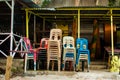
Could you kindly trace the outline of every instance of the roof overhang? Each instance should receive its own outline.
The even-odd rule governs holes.
[[[104,22],[105,21],[110,21],[110,14],[111,16],[110,10],[112,10],[113,20],[117,23],[119,23],[120,21],[120,13],[119,15],[120,11],[120,7],[102,7],[100,6],[96,7],[92,7],[86,6],[88,7],[67,7],[51,8],[28,8],[24,9],[26,10],[33,14],[41,17],[47,19],[45,20],[54,21],[64,21],[64,20],[68,21],[72,21],[75,16],[77,17],[78,15],[78,10],[80,11],[80,15],[81,21],[93,21],[93,19],[97,19]]]

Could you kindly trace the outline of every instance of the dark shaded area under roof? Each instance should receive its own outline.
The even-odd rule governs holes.
[[[20,25],[19,23],[16,28],[15,26],[17,32],[19,32],[19,30],[23,29],[22,32],[24,32],[25,35],[25,11],[21,9],[24,8],[28,9],[28,10],[33,12],[38,16],[42,18],[45,18],[47,22],[48,21],[52,23],[53,22],[62,21],[66,23],[70,22],[72,23],[74,17],[77,17],[78,13],[78,9],[80,9],[80,21],[86,23],[93,23],[93,20],[96,19],[101,23],[108,22],[110,23],[110,8],[114,9],[113,10],[113,19],[114,23],[119,24],[120,24],[120,14],[119,16],[120,11],[120,7],[111,7],[99,6],[95,7],[91,6],[85,6],[87,7],[82,6],[72,7],[74,6],[69,7],[65,7],[51,8],[40,8],[30,0],[16,0],[15,5],[15,22],[16,24],[17,20],[21,20],[22,21]],[[0,2],[0,21],[3,21],[6,25],[6,23],[8,24],[9,23],[10,25],[10,19],[11,13],[10,9],[6,3],[4,2]],[[33,16],[31,20],[31,23],[29,24],[33,23]],[[36,8],[36,10],[31,10],[32,8]],[[9,20],[6,19],[10,18],[9,19]],[[31,25],[32,27],[34,26],[32,25]],[[42,24],[42,19],[41,22]],[[23,17],[20,17],[21,16]]]
[[[38,4],[37,6],[33,1],[29,0],[15,0],[15,4],[14,11],[15,9],[15,14],[21,14],[21,11],[23,11],[22,8],[38,8]],[[11,15],[11,11],[9,6],[7,5],[5,1],[0,1],[0,15]],[[8,2],[11,6],[11,1],[9,1]]]

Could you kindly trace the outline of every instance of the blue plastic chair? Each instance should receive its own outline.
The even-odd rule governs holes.
[[[65,70],[65,65],[66,61],[70,61],[73,62],[73,68],[75,71],[75,67],[76,55],[76,50],[74,44],[74,38],[70,36],[64,36],[63,39],[63,61],[62,70]]]
[[[76,54],[77,52],[76,59],[76,68],[78,71],[79,61],[87,61],[88,67],[88,71],[89,73],[90,61],[90,52],[88,48],[88,40],[84,38],[78,38],[76,41]]]

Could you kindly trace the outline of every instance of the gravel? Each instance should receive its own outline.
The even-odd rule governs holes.
[[[9,80],[120,80],[120,78],[116,77],[119,76],[118,72],[114,72],[113,74],[113,72],[101,71],[96,71],[84,72],[80,72],[66,71],[56,72],[58,71],[45,71],[47,72],[39,71],[41,72],[31,73],[32,72],[25,74],[23,74],[18,76],[14,76]],[[4,75],[0,75],[0,80],[4,80]]]

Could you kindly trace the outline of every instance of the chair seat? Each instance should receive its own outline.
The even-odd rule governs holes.
[[[79,59],[82,60],[88,60],[88,54],[80,54]]]
[[[35,55],[32,53],[28,53],[28,57],[33,57]]]
[[[66,56],[64,57],[71,57],[69,58],[73,57],[74,59],[74,53],[66,53]]]

